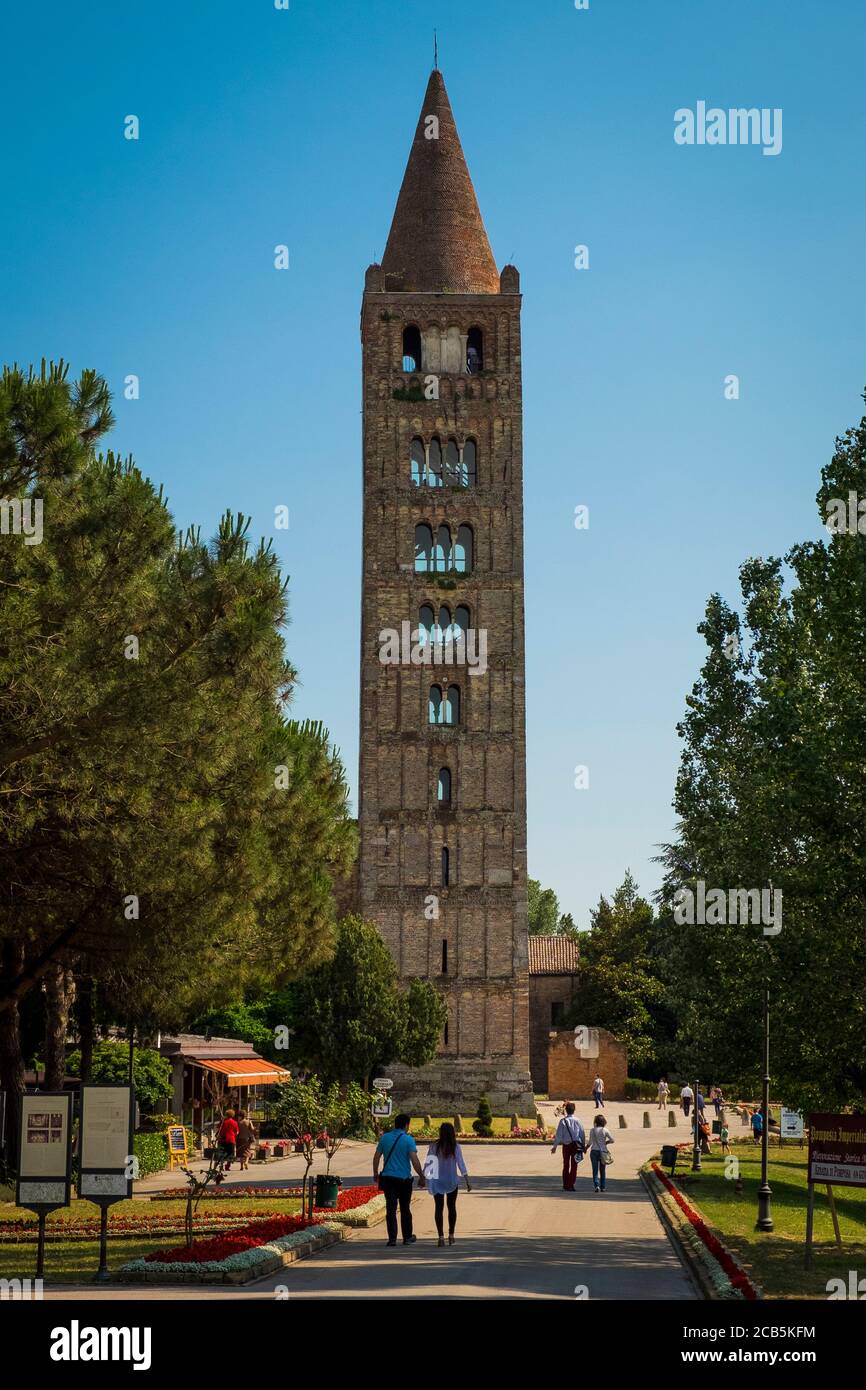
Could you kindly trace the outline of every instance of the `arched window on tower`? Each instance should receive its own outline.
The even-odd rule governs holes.
[[[432,634],[435,618],[434,611],[431,605],[425,604],[419,608],[418,632],[417,641],[419,646],[425,646],[432,638]]]
[[[432,725],[440,725],[443,721],[443,708],[442,689],[437,684],[430,687],[428,703],[428,723]]]
[[[456,543],[454,547],[452,564],[451,568],[460,573],[470,573],[473,566],[473,535],[472,528],[467,525],[462,525],[458,528]]]
[[[439,487],[443,486],[442,461],[442,454],[441,445],[438,439],[434,437],[430,442],[428,453],[427,473],[425,481],[431,487]]]
[[[452,776],[449,768],[445,767],[439,770],[437,786],[437,799],[439,806],[446,809],[450,807],[452,798]]]
[[[452,632],[456,634],[461,633],[465,636],[471,624],[470,611],[467,605],[459,605],[455,611],[452,626]]]
[[[460,721],[460,690],[456,685],[452,685],[447,688],[447,693],[443,702],[443,717],[441,722],[449,726],[456,726]]]
[[[465,442],[463,448],[461,466],[461,481],[464,486],[473,487],[477,486],[477,448],[474,440],[470,439]]]
[[[422,350],[420,329],[415,325],[407,325],[403,330],[402,368],[405,373],[421,371],[422,361]]]
[[[438,621],[438,627],[436,635],[436,640],[442,642],[448,639],[451,626],[451,614],[450,610],[446,605],[442,605],[439,610]]]
[[[483,333],[480,327],[474,326],[469,329],[467,340],[467,373],[475,374],[483,370]]]
[[[421,486],[426,480],[426,457],[424,444],[421,439],[416,438],[411,441],[410,452],[410,474],[412,485]]]
[[[442,525],[437,529],[435,546],[433,552],[433,570],[438,573],[443,573],[452,568],[451,556],[452,552],[451,534],[448,526]]]
[[[449,439],[446,446],[445,455],[445,481],[448,486],[460,485],[461,481],[460,459],[458,446],[455,440]]]
[[[416,573],[429,572],[433,567],[433,536],[431,526],[424,524],[418,524],[415,529],[415,556],[414,567]]]

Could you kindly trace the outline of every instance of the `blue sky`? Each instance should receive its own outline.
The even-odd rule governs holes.
[[[736,599],[738,564],[819,532],[813,496],[836,435],[860,416],[866,380],[862,75],[866,61],[866,9],[860,1],[750,0],[593,0],[585,13],[568,1],[294,0],[286,13],[269,0],[69,4],[46,0],[2,19],[3,217],[0,227],[0,344],[4,361],[58,357],[102,371],[116,392],[115,446],[166,486],[178,524],[212,529],[225,507],[251,514],[253,533],[272,535],[291,584],[290,656],[302,675],[294,712],[324,719],[344,755],[354,791],[357,769],[361,469],[359,311],[365,267],[382,252],[432,60],[432,33],[496,258],[519,265],[524,295],[525,453],[529,866],[585,926],[590,905],[631,867],[645,892],[657,886],[656,845],[671,834],[678,719],[703,655],[695,628],[711,591]],[[702,100],[721,107],[783,108],[783,152],[766,158],[757,147],[680,147],[673,142],[674,112]],[[290,271],[273,270],[273,246],[290,246]],[[273,508],[290,507],[291,530],[273,532]],[[140,400],[122,399],[126,374],[140,376]],[[573,789],[574,765],[590,767],[590,790]],[[590,246],[590,270],[574,270],[575,244]],[[122,138],[126,115],[140,117],[140,140]],[[740,376],[740,400],[724,399],[726,374]],[[574,530],[576,505],[590,506],[590,530]]]

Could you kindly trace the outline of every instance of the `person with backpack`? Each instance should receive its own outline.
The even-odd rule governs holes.
[[[427,1188],[434,1197],[434,1216],[438,1238],[438,1246],[445,1246],[443,1217],[445,1205],[447,1201],[449,1231],[447,1244],[454,1245],[457,1211],[458,1175],[462,1175],[466,1182],[467,1191],[471,1191],[468,1173],[460,1146],[457,1142],[455,1129],[452,1123],[446,1122],[440,1125],[438,1140],[429,1146],[425,1160],[424,1173]]]
[[[387,1246],[397,1246],[397,1211],[399,1206],[401,1231],[404,1245],[414,1243],[418,1239],[413,1232],[411,1205],[413,1187],[412,1168],[418,1174],[420,1188],[425,1186],[424,1174],[419,1160],[415,1141],[408,1132],[411,1118],[408,1114],[402,1113],[396,1116],[393,1129],[382,1134],[376,1147],[373,1166],[373,1177],[386,1199]],[[379,1174],[380,1163],[383,1169]]]
[[[558,1146],[562,1145],[563,1157],[563,1165],[562,1182],[564,1191],[574,1191],[578,1163],[582,1160],[585,1149],[585,1134],[582,1124],[575,1114],[575,1103],[570,1101],[565,1104],[565,1113],[559,1121],[551,1151],[555,1155]]]
[[[612,1157],[609,1151],[609,1145],[615,1141],[606,1126],[604,1114],[596,1114],[589,1135],[589,1148],[594,1188],[595,1193],[605,1192],[606,1182],[606,1170],[612,1161]]]

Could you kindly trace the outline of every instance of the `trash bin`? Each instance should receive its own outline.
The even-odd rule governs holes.
[[[712,1133],[715,1135],[720,1135],[721,1133],[722,1123],[720,1119],[712,1120]]]
[[[669,1168],[672,1174],[674,1170],[678,1151],[676,1145],[663,1145],[661,1151],[661,1165]]]
[[[315,1182],[315,1206],[321,1208],[336,1209],[338,1204],[338,1198],[340,1183],[339,1178],[329,1174],[317,1174]]]

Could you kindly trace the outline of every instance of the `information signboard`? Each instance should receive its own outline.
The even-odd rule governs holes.
[[[392,1110],[392,1103],[390,1099],[382,1097],[374,1100],[372,1104],[372,1116],[379,1118],[385,1118],[390,1117]]]
[[[18,1151],[18,1174],[16,1186],[16,1204],[23,1207],[48,1209],[69,1205],[70,1197],[72,1123],[72,1093],[67,1091],[55,1092],[26,1092],[22,1098]]]
[[[780,1121],[780,1138],[802,1139],[804,1135],[804,1122],[802,1112],[790,1110],[782,1107]]]
[[[187,1159],[187,1144],[186,1129],[182,1124],[168,1127],[166,1134],[169,1157],[169,1167],[172,1171],[176,1165],[184,1167]]]
[[[80,1155],[79,1196],[98,1203],[111,1203],[131,1196],[133,1173],[133,1120],[134,1106],[133,1087],[126,1085],[84,1083],[81,1088]]]
[[[825,1113],[810,1114],[808,1165],[809,1182],[821,1182],[835,1185],[866,1187],[866,1116]]]

